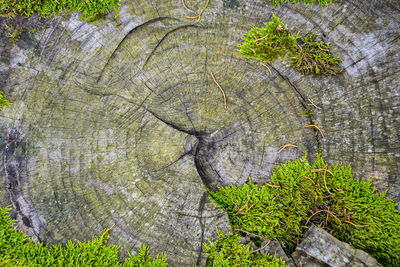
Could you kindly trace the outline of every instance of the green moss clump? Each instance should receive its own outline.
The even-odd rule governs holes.
[[[246,34],[239,51],[245,58],[255,58],[267,62],[271,62],[286,57],[286,53],[295,54],[296,40],[297,36],[291,36],[288,32],[286,25],[282,23],[279,17],[273,15],[270,22],[266,23],[264,28],[259,28],[255,27],[250,30],[248,34]]]
[[[240,267],[249,266],[267,266],[274,267],[287,266],[283,260],[279,258],[273,257],[266,254],[256,253],[252,253],[253,249],[250,248],[250,244],[244,245],[240,244],[240,236],[236,233],[230,235],[226,235],[221,232],[217,228],[217,231],[219,238],[216,242],[209,245],[205,245],[205,249],[208,255],[207,261],[205,267],[212,266],[242,266]]]
[[[11,18],[15,17],[17,15],[21,15],[29,18],[33,13],[37,13],[41,17],[49,18],[54,15],[57,16],[64,11],[79,11],[84,19],[90,21],[94,21],[101,18],[112,9],[116,9],[117,17],[120,6],[120,0],[90,0],[86,1],[78,0],[42,0],[38,1],[32,0],[0,0],[0,16]]]
[[[147,246],[142,245],[139,251],[138,255],[132,255],[124,261],[121,261],[118,256],[119,247],[106,245],[109,236],[106,230],[100,237],[94,237],[91,241],[83,242],[74,242],[68,241],[65,246],[60,244],[51,246],[35,243],[24,233],[13,228],[15,223],[8,214],[10,209],[0,207],[0,266],[82,266],[144,266],[148,267],[153,266],[167,266],[165,254],[152,259],[149,254]]]
[[[318,42],[314,40],[318,37],[313,33],[310,34],[302,39],[302,44],[297,46],[297,53],[293,54],[291,58],[294,65],[298,70],[305,74],[314,73],[318,74],[323,73],[335,75],[336,74],[342,72],[342,71],[339,65],[342,61],[342,59],[336,58],[330,51],[330,45],[322,41]]]
[[[305,5],[309,3],[312,7],[314,3],[317,2],[319,3],[321,7],[326,6],[324,5],[332,4],[333,1],[337,2],[336,1],[336,0],[301,0],[266,0],[268,1],[273,2],[275,7],[280,5],[280,4],[284,2],[285,3],[294,3],[292,4],[298,3],[301,1],[302,1],[304,5]]]
[[[320,153],[313,165],[306,160],[306,158],[288,162],[281,166],[274,169],[270,184],[261,186],[253,184],[251,181],[240,188],[233,185],[225,188],[221,188],[218,192],[210,192],[211,197],[220,208],[228,213],[230,223],[233,229],[239,228],[266,238],[278,240],[287,253],[292,253],[312,223],[322,227],[340,240],[348,243],[354,247],[366,251],[385,266],[398,266],[400,262],[400,214],[392,200],[385,197],[386,192],[377,195],[370,182],[362,180],[354,181],[351,168],[337,165],[330,166],[326,165]]]
[[[4,107],[6,107],[10,105],[10,103],[4,96],[4,94],[1,90],[0,93],[0,110]]]
[[[293,63],[297,70],[305,74],[313,73],[316,74],[336,74],[342,71],[339,65],[342,59],[336,58],[330,51],[331,46],[323,41],[316,41],[317,34],[312,33],[301,39],[298,34],[295,36],[290,35],[286,25],[278,17],[273,14],[270,22],[266,23],[264,28],[252,27],[248,34],[246,34],[242,44],[239,47],[239,51],[245,58],[255,58],[265,62],[270,62],[290,56]]]

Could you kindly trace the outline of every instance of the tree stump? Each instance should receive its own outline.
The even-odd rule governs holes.
[[[184,8],[181,0],[142,0],[123,2],[118,22],[110,15],[104,20],[89,24],[78,19],[80,14],[70,13],[54,19],[49,28],[30,34],[25,33],[14,47],[3,31],[0,40],[0,85],[13,106],[1,110],[0,119],[2,161],[0,203],[13,205],[20,227],[38,240],[50,243],[89,239],[114,223],[116,227],[110,232],[112,243],[120,245],[125,254],[136,251],[142,242],[148,244],[153,253],[166,252],[171,266],[201,265],[206,261],[203,245],[209,238],[216,239],[215,226],[229,230],[226,216],[213,205],[208,196],[205,186],[212,190],[230,184],[243,185],[250,176],[255,183],[267,182],[274,166],[307,153],[311,160],[315,157],[319,141],[328,163],[351,163],[357,177],[372,178],[379,191],[388,190],[388,195],[398,201],[400,196],[400,94],[399,88],[400,80],[400,8],[397,1],[374,5],[363,0],[352,0],[334,3],[326,8],[284,4],[274,9],[271,3],[252,0],[211,0],[198,22],[184,17],[198,14],[206,1],[185,0],[186,4],[194,13]],[[335,76],[305,76],[294,70],[288,59],[270,63],[271,73],[256,60],[246,59],[239,54],[237,47],[252,25],[260,28],[271,18],[271,12],[280,17],[292,33],[306,34],[312,31],[331,44],[333,53],[342,59],[343,73]],[[318,141],[312,128],[305,128],[309,121],[301,113],[309,106],[308,98],[322,108],[313,114],[326,138]],[[289,147],[279,153],[279,147],[289,143],[296,144],[297,148]]]

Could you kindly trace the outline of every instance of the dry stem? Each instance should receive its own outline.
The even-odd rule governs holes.
[[[192,9],[188,8],[185,3],[184,0],[182,0],[182,4],[185,9],[193,13],[195,13]]]
[[[310,103],[306,105],[311,106],[312,106],[317,109],[322,109],[316,105],[313,100],[314,99],[308,98],[308,100]]]
[[[204,12],[208,5],[210,1],[211,0],[207,0],[207,1],[204,7],[200,12],[198,15],[194,16],[186,16],[187,19],[196,19],[197,17],[197,24],[200,21],[202,13]]]
[[[333,216],[334,218],[340,222],[341,225],[342,223],[331,211],[327,210],[320,210],[316,212],[309,217],[306,223],[306,225],[307,225],[312,217],[321,212],[327,212]]]
[[[251,253],[255,253],[263,249],[269,245],[271,241],[272,240],[268,240],[266,244],[263,246],[251,252]]]
[[[363,227],[367,227],[371,225],[357,225],[349,221],[345,220],[345,222],[350,224],[356,227],[362,228]]]
[[[327,166],[326,164],[325,167],[321,169],[315,169],[311,170],[311,172],[315,172],[324,171],[324,177],[323,175],[324,180],[324,184],[327,190],[330,194],[331,196],[332,194],[328,188],[327,186],[326,179],[326,172],[328,171]],[[332,174],[331,171],[330,173]]]
[[[247,192],[247,197],[248,199],[244,206],[241,208],[240,208],[238,212],[233,215],[235,216],[239,214],[242,214],[242,212],[248,205],[250,198]]]
[[[285,148],[290,147],[298,148],[297,147],[299,146],[292,144],[288,143],[290,144],[285,144],[285,145],[280,147],[278,153],[282,152]]]
[[[254,40],[254,44],[255,43],[266,38],[267,36],[268,38],[268,34],[258,39]]]
[[[102,242],[102,240],[105,234],[111,230],[112,230],[115,225],[115,223],[113,224],[112,225],[110,228],[106,229],[106,231],[104,231],[100,237],[100,242]]]
[[[264,237],[257,235],[242,229],[237,228],[235,229],[234,230],[242,232],[247,234],[247,236],[252,236],[260,238],[267,241],[268,239]]]
[[[266,182],[265,185],[269,186],[270,187],[276,188],[280,188],[280,186],[274,185],[272,185]]]
[[[226,110],[227,107],[227,103],[226,96],[224,91],[217,81],[216,81],[215,77],[212,72],[210,73],[214,82],[218,87],[222,93],[224,98],[224,104]]]
[[[270,75],[272,75],[272,71],[271,70],[267,65],[262,63],[261,65],[267,69],[270,73]]]
[[[316,125],[308,125],[304,127],[307,127],[305,128],[312,127],[318,130],[320,133],[323,139],[324,137],[324,135],[320,128]]]
[[[306,176],[303,176],[303,177],[308,179],[315,185],[317,184],[310,178]]]

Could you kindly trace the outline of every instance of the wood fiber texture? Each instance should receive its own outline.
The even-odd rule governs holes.
[[[390,197],[400,200],[400,75],[400,5],[396,0],[386,4],[364,5],[365,0],[352,0],[335,3],[325,8],[285,4],[275,8],[266,1],[211,0],[199,22],[184,17],[194,15],[183,7],[181,0],[137,0],[123,2],[118,24],[110,15],[104,20],[90,24],[79,20],[79,14],[71,13],[55,18],[50,27],[32,34],[24,34],[14,47],[4,32],[0,36],[0,86],[13,105],[0,112],[1,183],[0,200],[1,205],[12,204],[20,227],[39,240],[52,243],[88,239],[115,223],[110,242],[121,246],[124,253],[136,251],[142,242],[149,245],[153,253],[166,251],[171,266],[191,266],[205,263],[203,244],[209,238],[216,239],[215,226],[228,231],[227,217],[210,202],[204,185],[212,189],[232,183],[242,185],[250,175],[255,183],[267,182],[274,166],[307,153],[311,160],[316,155],[317,143],[313,129],[303,127],[309,123],[302,114],[310,97],[321,109],[314,114],[325,136],[321,143],[328,163],[351,163],[357,177],[373,178],[379,191],[387,190]],[[271,12],[280,17],[293,34],[315,32],[332,45],[333,54],[343,59],[343,73],[336,76],[305,76],[295,71],[288,60],[273,62],[270,66],[272,74],[257,61],[243,58],[237,48],[250,25],[261,27],[271,18]],[[203,8],[205,1],[185,0],[186,5],[197,12]],[[227,104],[225,109],[223,95],[211,77],[211,71],[225,93]],[[278,153],[279,147],[288,143],[297,144],[297,149],[290,147]]]

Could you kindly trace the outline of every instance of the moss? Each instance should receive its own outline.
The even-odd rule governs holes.
[[[208,255],[207,261],[205,266],[272,266],[276,267],[283,266],[287,266],[283,260],[279,258],[273,257],[266,254],[256,253],[252,253],[254,249],[250,248],[250,244],[244,245],[240,244],[240,236],[236,233],[230,235],[226,235],[221,232],[217,229],[217,231],[219,238],[216,242],[209,245],[205,245],[205,249]]]
[[[10,105],[10,103],[4,96],[4,94],[1,90],[0,93],[0,110],[4,107],[6,107]]]
[[[33,13],[37,13],[41,17],[49,18],[53,16],[57,16],[64,11],[79,11],[84,19],[91,21],[97,20],[101,18],[113,8],[117,11],[117,17],[120,6],[120,0],[93,0],[89,1],[73,0],[52,0],[44,1],[22,0],[0,0],[0,16],[11,18],[20,15],[27,17],[30,17]]]
[[[298,34],[295,36],[290,35],[287,27],[277,16],[272,15],[271,21],[265,24],[264,28],[253,27],[245,37],[242,44],[239,47],[239,51],[245,58],[255,58],[265,62],[270,62],[290,56],[293,64],[299,71],[305,74],[313,73],[316,74],[333,74],[340,73],[341,69],[339,65],[342,60],[334,56],[330,50],[330,45],[322,41],[316,41],[317,34],[312,33],[301,39]]]
[[[393,200],[385,198],[386,193],[376,194],[370,182],[362,180],[353,180],[351,166],[327,166],[321,154],[318,154],[317,160],[311,165],[306,159],[287,162],[283,165],[274,169],[270,184],[261,186],[253,184],[251,181],[240,188],[233,185],[225,188],[221,188],[218,192],[210,192],[211,197],[220,208],[228,213],[230,223],[233,229],[239,228],[266,238],[278,240],[288,254],[293,252],[297,243],[301,241],[304,234],[313,223],[322,227],[340,240],[348,243],[354,247],[366,251],[385,266],[397,266],[400,261],[400,215]]]
[[[262,0],[264,1],[268,1],[273,2],[274,6],[278,6],[283,3],[294,3],[292,4],[298,3],[302,1],[304,5],[308,4],[308,3],[312,6],[317,2],[319,3],[321,7],[325,6],[329,4],[332,4],[332,2],[336,2],[336,0]]]
[[[342,59],[337,58],[332,54],[330,50],[331,46],[328,44],[322,41],[317,42],[316,39],[317,35],[313,33],[303,38],[301,42],[302,44],[297,46],[297,52],[292,55],[291,59],[295,67],[301,72],[305,74],[314,73],[318,74],[322,73],[335,75],[336,74],[342,72],[342,71],[339,65],[342,61]]]
[[[94,237],[91,241],[83,242],[74,242],[68,241],[66,245],[58,244],[50,247],[42,243],[38,244],[29,239],[25,233],[18,231],[13,227],[15,223],[8,214],[10,208],[0,208],[0,266],[51,266],[55,265],[60,266],[167,266],[165,254],[152,259],[150,256],[146,245],[142,245],[139,251],[138,255],[132,255],[124,261],[121,261],[118,256],[118,252],[119,248],[115,246],[106,246],[109,237],[107,229],[100,237]]]
[[[288,33],[287,26],[281,22],[280,18],[274,15],[273,15],[270,22],[266,23],[264,28],[259,28],[255,27],[251,29],[244,39],[239,51],[245,58],[255,58],[267,62],[271,62],[286,57],[287,52],[294,54],[295,52],[296,37],[292,36]]]

